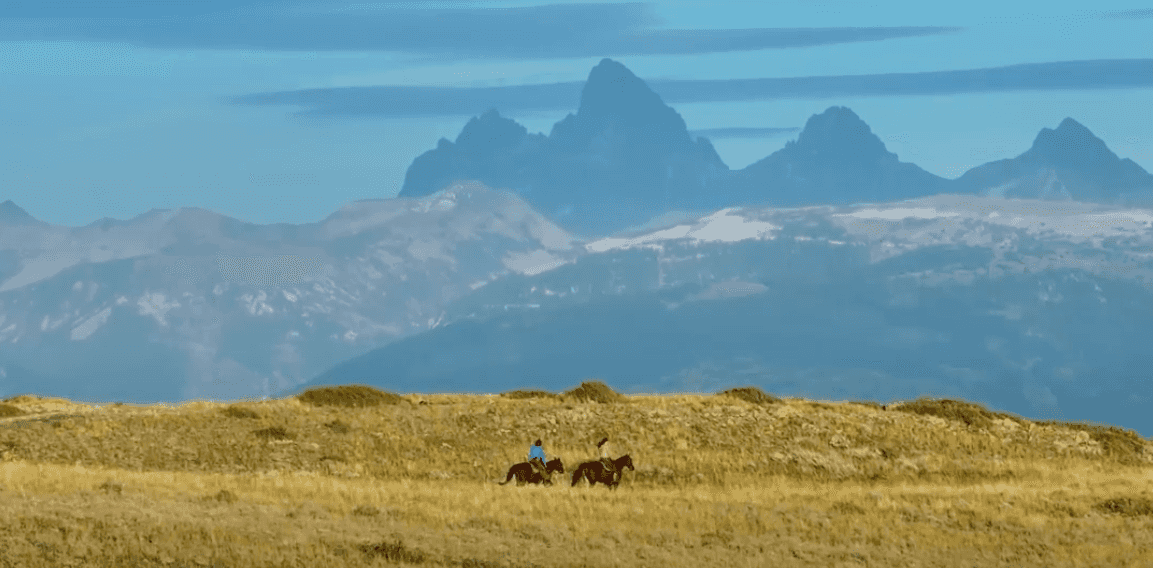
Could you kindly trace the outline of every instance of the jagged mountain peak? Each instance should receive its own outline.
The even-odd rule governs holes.
[[[1022,198],[1071,199],[1079,201],[1148,204],[1150,192],[1153,188],[1153,177],[1130,159],[1122,160],[1108,148],[1106,144],[1086,127],[1068,116],[1055,129],[1041,128],[1029,150],[1014,158],[995,161],[972,168],[956,181],[960,191],[982,192],[991,195]]]
[[[888,152],[884,144],[864,121],[849,108],[841,106],[834,106],[827,109],[822,113],[811,116],[795,142],[790,143],[791,152],[810,158],[845,159],[855,161],[870,159],[885,159],[896,160],[896,155]]]
[[[502,117],[496,108],[487,111],[478,117],[471,118],[462,129],[455,142],[461,148],[471,150],[483,150],[490,153],[498,149],[514,147],[527,135],[527,129],[513,119]]]
[[[619,114],[624,111],[652,108],[660,108],[666,106],[659,96],[649,88],[647,84],[619,62],[606,58],[591,70],[582,92],[578,115],[590,115]]]
[[[554,125],[550,138],[561,145],[570,144],[583,147],[595,136],[609,130],[623,130],[631,132],[650,143],[666,146],[687,145],[691,142],[684,119],[670,107],[641,79],[620,63],[606,58],[591,70],[582,92],[580,104],[575,115],[571,114]]]
[[[1043,128],[1038,134],[1031,148],[1026,154],[1059,167],[1077,167],[1085,165],[1097,165],[1110,164],[1120,159],[1107,147],[1104,141],[1094,135],[1088,128],[1068,116],[1059,125],[1056,129]]]

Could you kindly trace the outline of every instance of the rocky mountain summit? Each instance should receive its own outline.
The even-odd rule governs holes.
[[[949,192],[952,188],[947,180],[926,172],[914,164],[901,162],[853,111],[845,107],[831,107],[822,113],[810,117],[797,139],[787,143],[786,147],[736,173],[731,183],[730,196],[731,204],[771,204],[775,206],[790,206],[860,202],[877,203]]]

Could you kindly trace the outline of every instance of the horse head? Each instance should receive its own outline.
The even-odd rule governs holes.
[[[546,472],[552,473],[553,472],[565,473],[565,469],[563,463],[560,458],[555,458],[546,463]]]
[[[635,472],[635,468],[632,459],[630,455],[627,454],[618,459],[618,470],[620,469],[627,468]]]

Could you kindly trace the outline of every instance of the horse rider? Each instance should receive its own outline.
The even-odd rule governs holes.
[[[546,457],[542,447],[542,441],[538,438],[530,448],[528,456],[528,463],[532,466],[534,471],[543,477],[547,477],[546,472]]]
[[[616,467],[612,460],[612,449],[608,439],[608,437],[604,437],[597,443],[599,460],[605,468],[606,471],[611,473],[615,479],[616,471]]]

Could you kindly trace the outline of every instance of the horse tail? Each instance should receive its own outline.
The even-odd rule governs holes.
[[[514,469],[516,468],[510,468],[510,469],[507,476],[505,480],[501,482],[497,482],[499,483],[497,484],[504,485],[511,481],[514,476]]]

